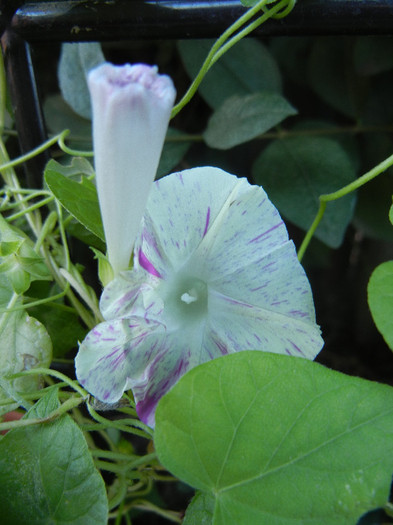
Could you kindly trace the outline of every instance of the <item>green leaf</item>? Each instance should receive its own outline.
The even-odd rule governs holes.
[[[105,58],[102,52],[100,44],[95,42],[85,43],[63,43],[59,64],[58,74],[60,87],[64,99],[77,114],[87,119],[91,118],[91,113],[90,96],[86,79],[88,71],[104,62]]]
[[[360,77],[355,73],[352,62],[352,51],[350,42],[344,38],[320,38],[315,40],[313,48],[309,58],[308,69],[308,76],[311,86],[318,95],[328,104],[338,111],[350,117],[355,118],[359,116],[362,102],[367,85],[367,79]]]
[[[235,146],[253,139],[270,129],[281,122],[289,116],[297,114],[297,112],[284,97],[277,93],[269,92],[263,92],[242,96],[236,95],[225,100],[223,104],[214,112],[209,121],[208,126],[204,134],[204,138],[207,144],[211,147],[221,149],[228,149]]]
[[[234,95],[244,96],[259,91],[282,92],[280,72],[274,59],[265,46],[255,39],[243,39],[234,46],[217,61],[204,78],[199,89],[200,94],[211,107],[216,108],[220,106],[225,99]],[[179,50],[186,69],[191,78],[195,77],[214,43],[214,40],[186,40],[179,43]]]
[[[81,157],[73,157],[70,164],[64,164],[57,162],[53,159],[48,162],[46,166],[46,170],[55,172],[79,182],[85,177],[92,178],[95,174],[92,164],[85,158]]]
[[[30,309],[30,313],[45,326],[51,339],[53,347],[53,355],[56,357],[63,357],[71,350],[77,348],[79,341],[83,340],[86,334],[86,330],[82,326],[78,315],[68,310],[60,304],[56,306],[51,304],[44,304]]]
[[[23,232],[12,226],[0,215],[0,273],[3,273],[9,280],[15,292],[20,295],[27,291],[32,281],[37,280],[46,280],[51,279],[51,275],[44,261],[43,257],[35,251],[33,242]]]
[[[31,525],[107,525],[107,500],[105,486],[101,477],[95,468],[83,435],[79,428],[67,414],[52,422],[11,430],[0,442],[0,516],[7,516],[7,525],[20,525],[24,523]],[[29,415],[33,417],[45,417],[58,406],[53,394],[55,388],[37,404]]]
[[[96,188],[93,183],[86,177],[81,177],[81,182],[77,182],[61,174],[61,171],[55,166],[49,162],[45,170],[45,180],[50,190],[67,211],[90,231],[100,239],[104,241],[104,235]]]
[[[15,403],[0,406],[0,414],[4,414],[20,405],[18,398],[14,396],[16,392],[21,395],[38,390],[41,384],[41,378],[37,375],[26,376],[11,380],[7,380],[7,376],[33,368],[50,366],[52,355],[52,346],[50,338],[44,326],[37,320],[30,316],[22,310],[3,313],[0,317],[0,378],[1,382],[0,393],[0,402],[10,398],[16,399]]]
[[[393,325],[392,321],[393,317],[393,260],[380,264],[373,272],[368,283],[368,303],[374,321],[378,329],[384,338],[389,347],[393,350]]]
[[[309,228],[319,208],[319,196],[339,189],[355,179],[355,171],[352,163],[348,155],[339,143],[331,139],[319,137],[293,137],[273,142],[263,151],[254,164],[252,171],[255,182],[263,186],[269,197],[283,215],[305,231]],[[341,243],[347,226],[352,218],[355,201],[355,195],[351,194],[333,202],[329,202],[324,216],[316,232],[316,237],[331,247],[338,247]]]
[[[202,492],[198,492],[194,497],[191,502],[187,508],[183,522],[183,525],[212,525],[213,521],[214,511],[214,506],[215,502],[214,497],[208,494]]]
[[[244,351],[205,363],[188,372],[159,403],[156,413],[155,446],[160,462],[173,474],[215,500],[212,524],[265,525],[352,525],[365,511],[382,506],[387,501],[393,469],[393,391],[391,387],[344,375],[307,360],[263,352]]]

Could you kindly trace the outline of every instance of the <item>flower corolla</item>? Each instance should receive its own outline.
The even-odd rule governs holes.
[[[93,119],[93,139],[97,187],[109,259],[115,275],[128,268],[134,243],[152,183],[155,177],[176,93],[171,79],[167,76],[158,74],[156,67],[141,64],[117,66],[105,63],[90,71],[88,77],[88,84],[91,96]]]
[[[246,350],[261,350],[313,359],[323,345],[319,328],[316,324],[311,289],[303,268],[298,261],[293,243],[289,241],[286,228],[277,210],[267,197],[263,189],[216,168],[206,167],[192,169],[170,175],[156,182],[150,195],[135,246],[133,270],[122,273],[105,288],[101,298],[100,307],[105,320],[90,332],[80,346],[76,361],[77,378],[86,389],[103,402],[116,402],[126,389],[133,389],[138,415],[142,420],[153,427],[155,408],[160,398],[190,369],[204,362],[226,354]]]

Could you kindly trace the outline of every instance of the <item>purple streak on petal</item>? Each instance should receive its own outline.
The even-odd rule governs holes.
[[[282,221],[277,224],[261,234],[249,241],[248,244],[249,244],[260,241],[261,239],[279,227],[284,223]]]
[[[295,317],[299,317],[302,318],[310,316],[305,312],[304,312],[297,310],[290,310],[292,311],[287,312]]]
[[[97,363],[100,363],[101,361],[105,361],[109,359],[115,355],[116,355],[117,352],[121,351],[121,347],[115,347],[111,353],[107,355],[105,355],[98,359]]]
[[[295,343],[291,342],[290,341],[291,345],[295,348],[295,350],[303,356],[305,357],[305,355],[302,351]]]
[[[226,346],[222,342],[215,340],[214,341],[214,342],[217,347],[220,351],[222,355],[226,355],[228,354],[228,350]]]
[[[139,250],[138,258],[139,262],[140,265],[149,273],[157,277],[161,278],[161,276],[159,273],[152,264],[147,258],[145,254],[144,254],[142,250]]]
[[[210,207],[208,207],[206,218],[205,228],[203,233],[203,237],[205,236],[208,230],[210,218]]]
[[[267,286],[267,283],[264,283],[264,284],[258,287],[250,289],[251,292],[254,292],[264,288]]]

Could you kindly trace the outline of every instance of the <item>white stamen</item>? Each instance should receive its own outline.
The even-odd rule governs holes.
[[[181,300],[187,304],[190,304],[197,301],[198,300],[198,296],[195,289],[192,289],[187,292],[183,294],[182,293]]]

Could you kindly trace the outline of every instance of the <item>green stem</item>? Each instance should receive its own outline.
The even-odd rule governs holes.
[[[282,0],[273,7],[266,11],[263,15],[240,31],[227,42],[220,48],[212,59],[210,67],[226,52],[235,44],[243,38],[248,35],[263,23],[267,21],[270,18],[274,18],[281,10],[283,8],[288,5],[288,0]]]
[[[65,142],[64,141],[66,137],[69,133],[69,130],[66,130],[61,133],[59,138],[58,140],[58,144],[61,150],[65,153],[71,156],[88,157],[93,157],[95,152],[91,151],[85,151],[75,150],[66,146]]]
[[[29,426],[34,425],[45,423],[53,420],[59,417],[81,404],[84,400],[81,398],[72,397],[66,401],[59,407],[52,412],[47,416],[43,418],[38,418],[22,419],[14,421],[11,421],[0,423],[0,431],[7,430]]]
[[[87,408],[91,417],[97,421],[97,422],[105,424],[109,427],[117,428],[121,431],[138,435],[146,438],[151,439],[153,433],[151,429],[147,426],[148,431],[141,430],[138,428],[134,428],[137,426],[140,426],[135,424],[140,422],[136,420],[131,423],[133,426],[125,425],[122,420],[111,421],[99,415],[92,407],[88,402],[87,404]]]
[[[25,303],[18,306],[14,306],[9,308],[4,309],[0,309],[0,315],[8,313],[17,311],[24,310],[52,302],[62,298],[67,294],[69,288],[68,284],[65,289],[61,292],[59,294],[55,295],[42,299]],[[71,310],[74,311],[74,309]]]
[[[393,155],[391,155],[368,172],[349,184],[334,192],[327,194],[319,195],[319,209],[316,216],[305,237],[298,251],[298,259],[301,261],[310,242],[316,230],[322,219],[326,209],[327,203],[338,199],[345,196],[354,191],[355,191],[372,180],[392,166],[393,166]]]
[[[34,211],[48,204],[54,200],[54,199],[53,195],[36,203],[30,206],[26,207],[25,206],[22,210],[11,215],[6,217],[6,221],[10,222],[16,219]],[[19,203],[19,205],[23,203],[22,199]],[[39,235],[39,231],[37,231],[37,235]]]
[[[42,144],[29,152],[12,160],[9,160],[0,165],[0,171],[7,170],[15,167],[33,158],[46,150],[55,144],[59,142],[63,132],[58,134],[52,138],[47,140]]]
[[[6,379],[12,379],[28,375],[47,375],[55,378],[65,383],[74,390],[81,395],[84,400],[88,398],[89,394],[75,381],[58,371],[45,368],[32,368],[34,369],[27,370],[17,373],[11,375]]]
[[[250,9],[230,26],[217,40],[213,45],[196,77],[181,100],[173,108],[171,116],[172,118],[192,99],[204,77],[211,67],[222,55],[225,52],[241,38],[250,32],[256,27],[275,14],[283,7],[287,5],[289,0],[283,0],[271,9],[255,22],[257,22],[262,19],[259,23],[251,28],[239,38],[235,37],[225,45],[225,50],[221,52],[221,49],[229,38],[242,27],[265,6],[275,0],[260,0],[255,6]]]

